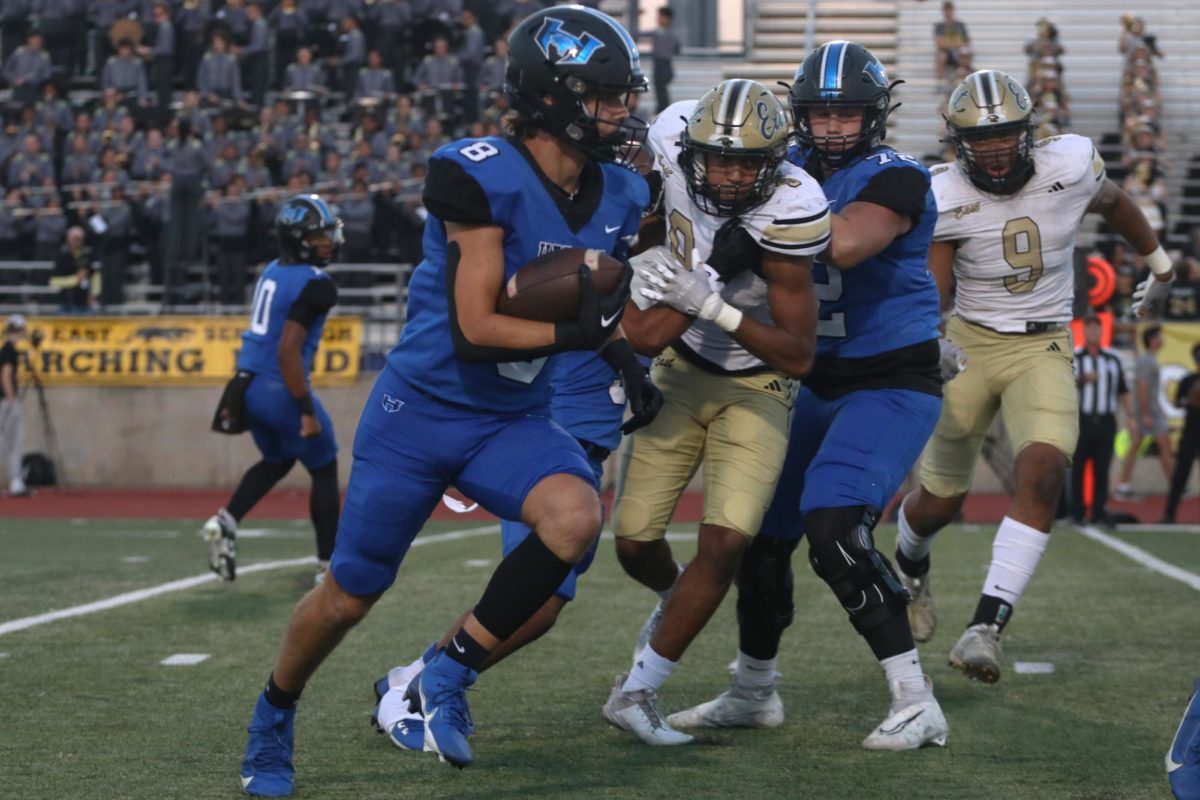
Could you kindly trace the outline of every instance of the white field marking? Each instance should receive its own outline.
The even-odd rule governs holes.
[[[9,653],[7,652],[0,652],[0,659],[5,659],[9,657]]]
[[[492,565],[493,561],[490,559],[469,559],[464,561],[464,566],[475,568],[484,568]]]
[[[237,539],[258,539],[269,538],[294,539],[307,538],[309,534],[297,531],[288,531],[270,528],[249,528],[237,530]]]
[[[1200,592],[1200,575],[1183,569],[1156,557],[1139,548],[1101,531],[1090,524],[1075,528],[1084,536],[1100,543],[1155,572],[1183,583]]]
[[[159,664],[170,666],[193,665],[201,663],[209,658],[209,654],[197,653],[178,653],[170,656],[162,660]]]
[[[133,556],[126,556],[121,559],[122,562],[128,564],[139,564],[149,562],[149,557],[140,555],[135,555]]]
[[[206,573],[127,593],[83,605],[0,623],[0,636],[62,619],[80,616],[126,605],[155,597],[164,594],[191,588],[202,584],[220,580],[214,573]],[[499,531],[499,525],[494,524],[476,528],[453,531],[418,538],[412,543],[412,547],[476,537]],[[301,558],[263,562],[240,567],[237,573],[241,576],[254,573],[317,563],[314,556]]]
[[[1044,674],[1051,674],[1055,672],[1055,667],[1053,663],[1047,662],[1028,662],[1016,661],[1014,665],[1015,672],[1019,674],[1029,674],[1033,675]]]
[[[1192,524],[1153,525],[1149,524],[1121,524],[1116,527],[1120,532],[1141,533],[1171,533],[1200,534],[1200,525]]]

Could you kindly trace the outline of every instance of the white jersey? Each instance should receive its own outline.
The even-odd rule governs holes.
[[[1034,175],[1016,194],[1006,196],[987,193],[976,187],[956,163],[941,164],[930,171],[939,214],[933,241],[957,244],[953,267],[956,284],[955,312],[967,320],[1003,333],[1025,333],[1028,323],[1069,323],[1074,292],[1073,253],[1080,221],[1106,178],[1104,163],[1088,138],[1067,134],[1038,141],[1033,151]]]
[[[817,181],[800,168],[785,161],[781,166],[774,193],[766,202],[739,216],[741,225],[763,249],[791,256],[818,255],[830,242],[830,214],[827,201]],[[655,168],[662,173],[664,185],[663,214],[667,224],[667,246],[685,265],[690,264],[691,250],[695,247],[702,262],[709,258],[716,233],[729,219],[708,214],[696,205],[689,196],[686,178],[678,164],[679,140],[698,101],[684,101],[672,105],[660,114],[649,130],[648,142],[655,156]],[[682,336],[683,343],[694,353],[722,372],[738,372],[763,368],[765,363],[742,347],[728,334],[709,321],[696,320]],[[767,283],[751,270],[745,270],[720,287],[721,297],[760,323],[774,325],[767,302]]]

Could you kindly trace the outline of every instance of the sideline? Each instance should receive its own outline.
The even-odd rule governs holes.
[[[173,592],[184,590],[206,583],[220,581],[217,576],[211,572],[123,594],[86,604],[0,623],[0,636],[63,619],[71,618],[119,607]],[[499,532],[500,527],[497,523],[485,526],[459,530],[424,537],[418,536],[412,543],[411,547],[477,537]],[[257,563],[238,568],[238,576],[316,563],[315,556]]]
[[[1181,582],[1200,592],[1200,575],[1178,567],[1118,538],[1112,536],[1091,525],[1076,526],[1076,530],[1084,536],[1095,541],[1164,576]]]

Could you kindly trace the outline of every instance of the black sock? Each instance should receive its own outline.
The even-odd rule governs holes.
[[[906,616],[906,610],[901,609],[882,624],[866,631],[858,630],[866,641],[878,661],[915,649],[915,644]]]
[[[454,636],[444,652],[451,659],[478,672],[480,668],[490,651],[486,649],[464,630],[460,629]]]
[[[320,561],[328,562],[333,552],[339,517],[339,493],[337,481],[337,463],[336,458],[330,463],[311,471],[312,485],[310,493],[310,515],[316,535],[317,557]]]
[[[295,707],[296,703],[300,697],[302,690],[294,693],[283,690],[274,682],[273,673],[269,676],[265,692],[266,699],[268,703],[277,708],[283,710],[289,710]]]
[[[281,463],[262,461],[258,462],[245,473],[226,506],[226,510],[239,521],[289,472],[295,460]]]
[[[557,557],[545,545],[535,531],[529,534],[498,566],[474,610],[475,617],[486,630],[501,641],[508,639],[546,603],[569,573],[573,565]]]
[[[928,556],[919,560],[913,560],[904,555],[898,546],[895,552],[895,557],[897,564],[905,575],[915,578],[920,578],[927,574],[930,568],[931,561]]]
[[[1011,604],[997,597],[982,594],[970,625],[982,624],[995,624],[1002,631],[1011,619],[1013,608]]]

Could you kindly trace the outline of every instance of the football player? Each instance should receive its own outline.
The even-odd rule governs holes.
[[[684,744],[693,738],[668,726],[656,706],[656,694],[729,589],[742,554],[758,528],[784,459],[791,397],[790,379],[807,373],[813,358],[817,307],[811,260],[829,241],[829,208],[815,180],[785,160],[789,130],[783,106],[765,86],[747,79],[721,83],[698,100],[670,105],[650,127],[649,140],[661,181],[667,245],[646,255],[635,300],[645,308],[630,308],[623,327],[637,349],[655,358],[651,374],[666,398],[657,420],[631,438],[629,460],[613,515],[618,557],[628,575],[660,595],[661,602],[644,627],[631,672],[619,676],[602,711],[607,721],[652,745]],[[681,571],[664,536],[672,511],[702,460],[705,464],[705,504],[696,557]]]
[[[332,422],[320,402],[311,391],[309,376],[328,312],[337,302],[337,285],[323,269],[335,258],[342,241],[342,223],[318,195],[298,195],[286,201],[274,221],[282,252],[279,258],[267,265],[256,285],[249,324],[237,360],[237,373],[224,395],[217,415],[231,421],[240,407],[262,459],[246,472],[226,505],[205,523],[199,534],[208,542],[210,566],[225,582],[236,578],[236,535],[238,523],[290,470],[298,459],[309,472],[312,480],[310,511],[317,542],[317,582],[321,582],[328,568],[338,524],[337,448]]]
[[[1174,276],[1170,260],[1137,206],[1105,173],[1104,163],[1088,138],[1067,134],[1034,142],[1036,123],[1031,99],[1018,81],[997,70],[982,70],[967,77],[953,92],[947,107],[948,136],[956,151],[956,161],[931,170],[939,215],[929,259],[945,304],[954,290],[954,313],[946,327],[946,337],[967,353],[971,367],[947,387],[941,416],[923,455],[919,487],[905,497],[899,516],[897,566],[915,599],[908,609],[918,641],[928,640],[936,625],[928,578],[932,537],[958,516],[969,489],[983,439],[997,411],[1002,414],[1015,458],[1015,494],[993,541],[992,560],[973,619],[950,652],[950,664],[971,678],[993,684],[1000,676],[1000,636],[1047,546],[1066,469],[1076,446],[1078,421],[1069,327],[1074,287],[1072,256],[1078,226],[1085,213],[1098,213],[1143,256],[1153,275],[1135,293],[1134,311],[1140,316],[1159,314]]]
[[[872,531],[932,432],[940,410],[943,379],[958,373],[958,356],[948,344],[945,375],[938,336],[939,296],[925,261],[937,216],[927,171],[917,160],[883,145],[894,87],[877,58],[857,42],[833,41],[810,53],[798,69],[789,96],[798,143],[788,158],[818,179],[833,211],[831,245],[814,260],[814,277],[820,302],[816,361],[797,398],[786,460],[770,507],[737,572],[739,647],[730,689],[715,699],[667,718],[676,727],[772,727],[783,723],[783,705],[775,689],[778,642],[793,615],[791,554],[806,534],[811,568],[828,584],[881,665],[892,696],[889,715],[862,743],[866,749],[903,750],[947,742],[948,726],[920,664],[906,613],[908,596],[888,560],[875,548]]]
[[[535,531],[501,561],[479,601],[448,644],[422,671],[418,692],[426,715],[423,747],[459,768],[472,763],[466,691],[494,648],[517,632],[548,600],[587,552],[600,526],[600,504],[583,448],[549,417],[551,356],[570,350],[595,350],[624,375],[631,398],[642,398],[633,350],[615,335],[629,294],[630,269],[615,290],[601,294],[581,268],[577,319],[551,325],[500,314],[495,305],[507,278],[541,253],[570,246],[620,253],[636,231],[650,194],[643,178],[614,163],[629,137],[627,94],[647,88],[635,43],[621,25],[601,12],[570,6],[546,9],[524,19],[510,34],[506,78],[512,136],[458,140],[434,152],[425,185],[424,259],[410,281],[407,324],[367,400],[355,440],[353,466],[328,577],[296,607],[279,658],[254,711],[240,777],[250,794],[287,795],[293,787],[292,734],[296,700],[322,661],[391,584],[413,539],[451,483],[502,519],[520,519]]]

